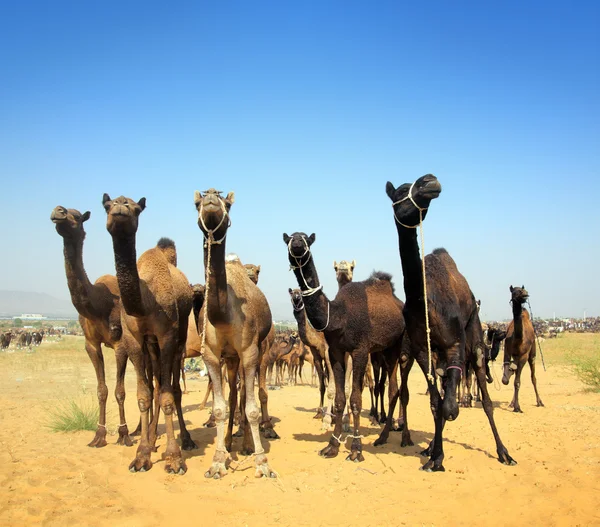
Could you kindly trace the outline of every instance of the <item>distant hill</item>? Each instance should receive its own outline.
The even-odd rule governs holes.
[[[17,316],[26,313],[32,313],[41,314],[50,318],[76,318],[78,315],[70,300],[60,299],[44,293],[0,290],[0,317],[8,317]]]

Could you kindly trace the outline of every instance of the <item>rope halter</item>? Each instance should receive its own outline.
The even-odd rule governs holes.
[[[301,296],[310,296],[321,290],[322,290],[322,284],[315,288],[309,286],[304,276],[302,269],[310,260],[312,256],[310,252],[310,249],[305,237],[302,235],[301,237],[305,247],[304,252],[299,257],[292,253],[292,244],[293,238],[290,238],[288,245],[288,252],[291,258],[295,261],[296,265],[290,265],[290,270],[298,270],[306,288],[307,289],[301,291]],[[302,259],[308,254],[310,256],[302,263]]]
[[[223,212],[221,220],[217,226],[213,229],[209,229],[206,225],[204,221],[203,214],[203,209],[204,205],[202,200],[200,204],[199,217],[202,227],[204,231],[204,238],[205,240],[204,247],[207,248],[209,244],[221,244],[225,239],[227,234],[227,230],[231,225],[231,221],[225,205],[223,199],[218,195],[220,205]],[[214,235],[222,226],[227,218],[227,228],[223,237],[218,240],[214,240]]]
[[[403,224],[397,217],[394,209],[394,217],[397,223],[401,225],[406,228],[416,228],[421,225],[422,221],[422,212],[428,209],[428,207],[423,208],[418,205],[413,198],[412,193],[415,182],[413,182],[410,187],[407,196],[397,201],[392,203],[393,208],[396,205],[401,203],[409,199],[417,210],[419,211],[419,223],[416,225],[410,226]]]

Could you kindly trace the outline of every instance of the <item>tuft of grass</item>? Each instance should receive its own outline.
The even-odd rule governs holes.
[[[96,430],[99,419],[99,409],[97,404],[88,403],[86,404],[72,400],[61,405],[50,411],[50,419],[47,425],[52,431],[57,432],[92,431]]]
[[[587,356],[573,355],[570,358],[571,366],[578,379],[592,390],[595,391],[600,392],[600,356],[596,355]]]

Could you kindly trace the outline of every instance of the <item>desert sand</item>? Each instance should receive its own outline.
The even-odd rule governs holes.
[[[445,473],[425,473],[419,469],[425,460],[418,454],[432,437],[433,426],[423,374],[415,368],[410,378],[409,422],[415,447],[400,448],[400,434],[392,433],[387,446],[373,447],[380,429],[368,422],[369,397],[366,389],[363,398],[364,463],[357,464],[346,461],[344,447],[336,459],[321,459],[317,454],[330,437],[313,418],[318,400],[317,388],[307,385],[289,386],[269,391],[269,405],[280,440],[263,440],[271,466],[279,475],[278,479],[255,479],[252,460],[234,453],[228,476],[218,481],[204,478],[215,448],[215,429],[203,428],[210,409],[199,410],[207,379],[191,375],[183,402],[186,424],[199,449],[183,453],[189,470],[184,476],[167,475],[161,457],[165,447],[164,432],[159,438],[151,472],[132,474],[127,470],[136,448],[115,445],[118,413],[114,395],[115,363],[113,350],[105,349],[109,393],[108,445],[98,450],[87,447],[95,432],[53,433],[47,426],[55,406],[73,400],[95,405],[96,378],[80,337],[69,337],[61,343],[46,343],[32,352],[17,351],[0,355],[0,526],[44,525],[137,526],[196,525],[248,526],[263,525],[295,526],[466,525],[600,525],[600,394],[588,392],[566,367],[549,363],[545,373],[538,358],[538,384],[545,408],[536,407],[528,369],[524,372],[520,399],[524,414],[515,414],[507,407],[512,397],[512,386],[490,387],[499,433],[518,466],[504,466],[497,461],[494,441],[482,407],[461,409],[458,419],[445,427]],[[131,431],[138,422],[134,372],[130,365],[127,374],[127,419]],[[241,439],[234,439],[234,450],[240,449]]]

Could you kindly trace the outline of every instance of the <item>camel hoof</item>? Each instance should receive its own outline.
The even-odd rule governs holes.
[[[346,458],[346,460],[355,462],[356,463],[364,461],[364,457],[361,452],[357,451],[352,451]]]
[[[117,445],[125,446],[129,447],[133,446],[133,442],[128,434],[126,435],[120,436],[117,441]]]
[[[273,428],[265,428],[263,434],[265,438],[272,439],[280,439],[280,438]]]
[[[407,439],[403,439],[401,443],[401,447],[414,446],[414,445],[413,441],[409,438]]]
[[[429,472],[445,472],[445,469],[442,464],[437,465],[432,461],[430,461],[422,467],[421,468],[422,471]]]
[[[523,413],[521,409],[519,408],[521,407],[515,407],[513,411],[516,413]]]
[[[543,407],[545,406],[541,400],[537,403],[538,408],[539,407]]]
[[[194,441],[190,438],[186,438],[188,439],[182,440],[182,450],[188,451],[190,450],[197,449],[198,447]]]
[[[170,474],[183,475],[186,473],[187,469],[186,465],[181,458],[176,458],[166,463],[165,467],[165,471]]]
[[[370,416],[369,421],[372,426],[377,426],[377,428],[380,424],[379,421],[376,416]]]
[[[275,478],[277,477],[275,473],[271,470],[267,464],[268,463],[263,463],[261,464],[256,466],[255,473],[255,478],[260,478],[264,477],[269,478]]]
[[[151,460],[143,457],[137,458],[129,465],[129,471],[133,473],[140,472],[144,472],[148,471],[152,468],[152,464]]]
[[[94,439],[92,442],[87,445],[88,447],[95,448],[101,448],[107,445],[107,443],[105,439]]]
[[[238,437],[242,437],[244,436],[244,432],[241,428],[236,431],[236,432],[232,434],[232,436],[238,438]]]
[[[381,435],[373,444],[375,445],[373,446],[378,446],[383,445],[387,443],[388,436],[385,436]]]
[[[222,478],[227,474],[227,470],[225,464],[220,462],[214,462],[211,466],[208,471],[205,472],[204,476],[208,479],[213,479],[217,480]]]
[[[323,449],[319,452],[319,456],[327,458],[333,458],[337,456],[338,454],[338,448],[333,447],[329,445]]]

